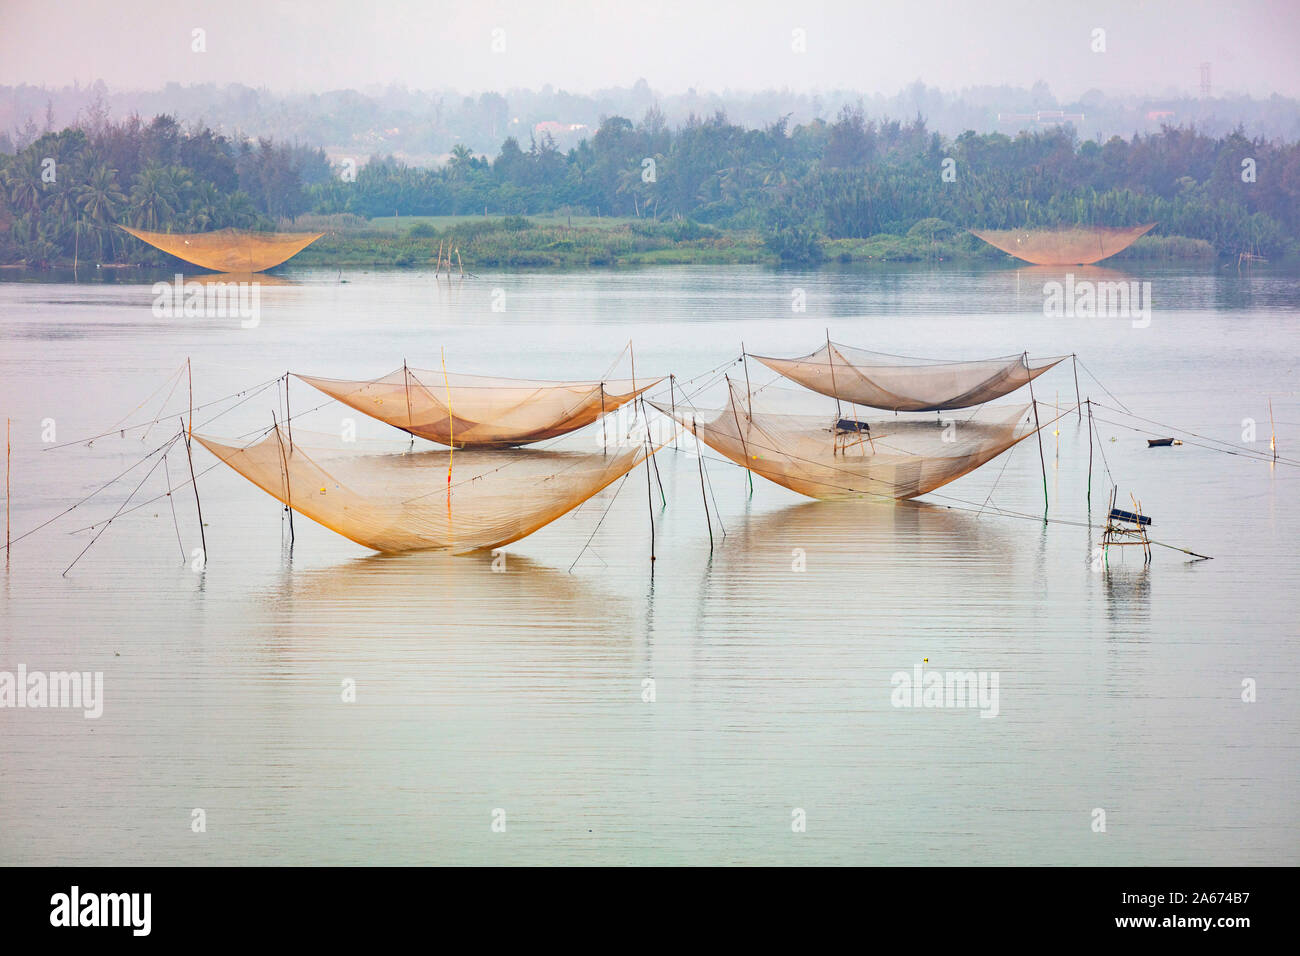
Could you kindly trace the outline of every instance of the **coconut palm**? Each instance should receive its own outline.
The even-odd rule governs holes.
[[[137,227],[156,231],[169,224],[175,215],[180,201],[175,177],[164,167],[152,165],[138,173],[130,191],[132,220]]]
[[[114,237],[116,230],[112,228],[126,199],[118,186],[116,171],[101,163],[92,168],[86,181],[76,188],[76,200],[86,220],[96,234],[99,257],[103,260],[105,235],[108,239],[110,256],[113,252]]]

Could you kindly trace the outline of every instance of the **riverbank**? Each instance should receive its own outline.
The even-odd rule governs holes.
[[[428,267],[450,256],[452,270],[587,268],[653,265],[816,265],[821,263],[920,262],[1013,263],[1018,261],[968,233],[948,226],[942,235],[915,229],[905,235],[881,234],[856,240],[803,237],[797,242],[753,230],[721,229],[684,219],[667,221],[586,217],[408,217],[367,220],[353,215],[307,216],[279,224],[282,230],[324,232],[324,236],[290,260],[296,266],[326,268],[377,267]],[[1214,261],[1217,253],[1208,241],[1175,236],[1146,236],[1108,262],[1141,261]],[[124,264],[103,264],[104,269],[139,263],[148,267],[170,267],[176,260],[140,245],[135,260]],[[71,268],[72,260],[51,262],[53,268]],[[92,260],[81,259],[82,268],[96,268]]]
[[[414,267],[436,263],[441,245],[444,257],[451,248],[453,269],[502,268],[565,268],[658,265],[782,264],[813,265],[822,262],[1015,262],[1012,258],[964,231],[939,239],[917,234],[901,235],[882,234],[863,239],[821,239],[799,256],[784,255],[780,245],[756,231],[721,229],[685,220],[663,222],[588,217],[580,221],[538,217],[385,219],[348,223],[334,221],[345,217],[299,220],[293,228],[320,229],[328,234],[293,259],[296,265],[328,267],[365,266]],[[1132,260],[1212,261],[1216,253],[1209,242],[1181,237],[1146,236],[1111,261]]]

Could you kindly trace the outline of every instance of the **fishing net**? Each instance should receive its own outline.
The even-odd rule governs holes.
[[[752,356],[772,370],[812,390],[850,404],[900,411],[935,411],[970,407],[993,401],[1017,389],[1064,360],[1065,356],[1034,360],[1018,355],[976,361],[946,362],[889,355],[829,343],[812,354],[794,359]]]
[[[1082,265],[1091,264],[1117,254],[1156,226],[1155,222],[1133,227],[1104,227],[1100,226],[1034,230],[970,230],[974,235],[1004,252],[1028,262],[1040,265]]]
[[[340,380],[300,375],[296,377],[356,410],[428,440],[458,448],[506,448],[554,438],[587,425],[628,402],[663,379],[597,382],[544,382],[478,376],[405,368],[370,381]]]
[[[284,262],[321,237],[324,233],[272,233],[225,229],[204,233],[158,233],[122,226],[125,232],[169,254],[203,268],[225,273],[253,273],[274,267]]]
[[[452,454],[443,449],[375,454],[320,434],[290,433],[278,426],[248,446],[233,446],[195,433],[194,438],[234,470],[295,511],[361,545],[383,553],[443,548],[458,553],[501,547],[526,536],[580,505],[643,461],[650,450],[642,444],[604,454],[557,451],[472,451]]]
[[[767,387],[749,395],[744,387],[732,381],[726,406],[719,410],[703,410],[652,403],[656,409],[676,419],[705,444],[757,474],[798,493],[818,499],[863,498],[911,498],[931,491],[972,471],[1034,433],[1030,405],[985,407],[959,420],[889,418],[878,420],[839,417],[833,409],[817,409],[822,400],[801,392]]]

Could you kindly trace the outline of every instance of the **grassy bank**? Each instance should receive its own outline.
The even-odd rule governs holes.
[[[824,263],[1013,263],[1018,261],[964,231],[937,220],[924,220],[905,235],[881,234],[859,239],[822,239],[811,235],[769,236],[754,230],[722,229],[683,219],[660,222],[631,218],[547,216],[458,216],[367,219],[349,213],[325,216],[305,216],[279,223],[279,230],[323,232],[324,236],[292,259],[294,266],[330,268],[363,267],[432,267],[441,246],[445,258],[450,249],[453,271],[463,266],[465,271],[511,268],[541,269],[693,264],[708,265],[749,264],[809,266]],[[1111,261],[1213,261],[1216,252],[1208,241],[1175,236],[1145,236]],[[175,266],[171,258],[134,241],[126,261],[151,267]],[[71,267],[73,261],[60,258],[50,263],[55,268]],[[82,265],[93,269],[94,263],[83,256]]]
[[[363,266],[415,267],[433,263],[440,246],[457,250],[466,271],[494,268],[567,268],[662,264],[779,264],[783,259],[758,232],[719,229],[684,220],[657,223],[647,220],[586,217],[408,217],[371,220],[345,216],[304,217],[281,228],[327,231],[327,235],[293,259],[295,265],[330,267]],[[882,234],[863,239],[822,240],[819,245],[821,261],[845,263],[864,262],[1013,262],[1012,258],[965,232],[951,232],[943,238],[915,231],[907,235]],[[1215,251],[1208,242],[1177,237],[1145,236],[1114,260],[1213,260]]]

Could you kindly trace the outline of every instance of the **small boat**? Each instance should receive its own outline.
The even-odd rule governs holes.
[[[1181,445],[1183,441],[1172,438],[1157,438],[1148,440],[1148,447],[1164,447],[1177,445]]]

